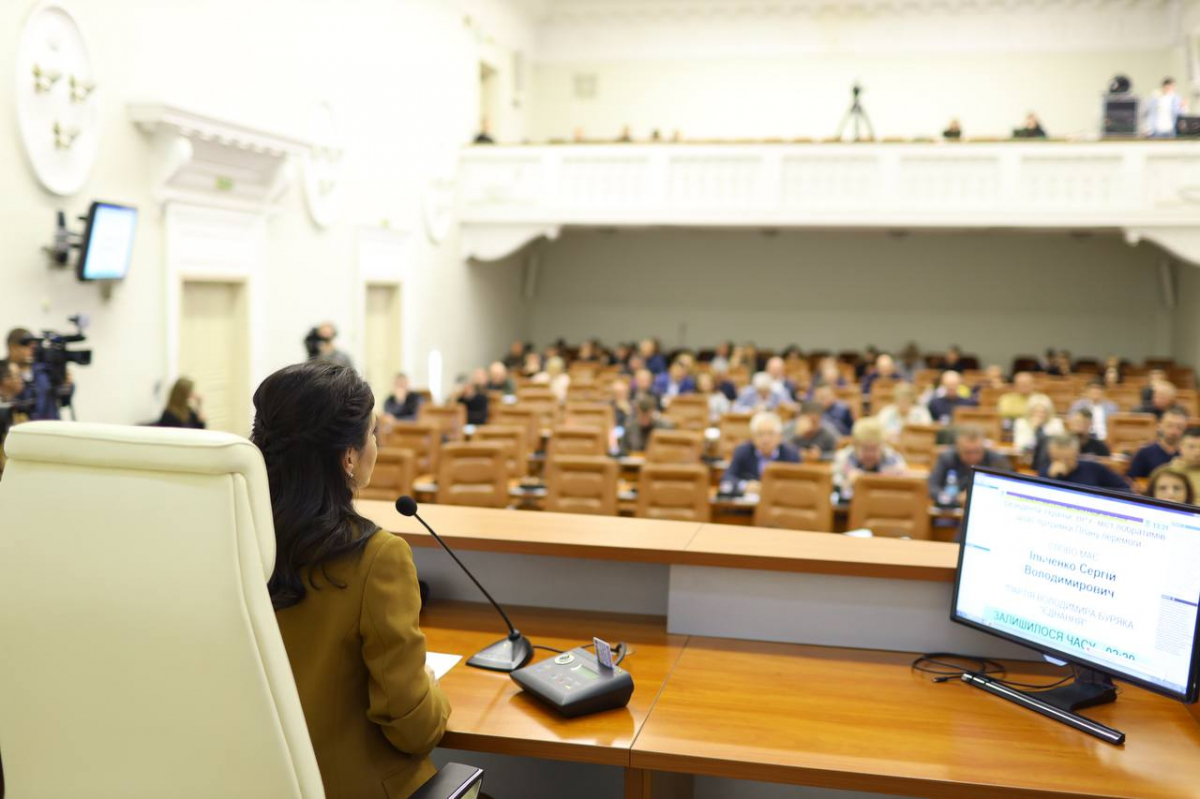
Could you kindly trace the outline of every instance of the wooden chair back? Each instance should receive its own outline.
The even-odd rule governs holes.
[[[978,395],[979,405],[980,409],[993,410],[997,410],[1000,397],[1013,390],[1011,384],[997,387],[990,386],[981,388]]]
[[[1123,384],[1107,389],[1106,396],[1118,406],[1119,410],[1126,412],[1132,412],[1142,404],[1142,391],[1141,387],[1134,385]]]
[[[874,535],[888,537],[906,537],[923,540],[931,538],[930,526],[928,485],[925,479],[917,477],[864,474],[856,480],[851,504],[848,524],[851,529],[865,528],[871,530]]]
[[[1002,425],[1001,418],[997,409],[965,406],[957,406],[954,410],[953,421],[955,425],[971,424],[982,428],[987,439],[994,443],[1000,442],[1002,435]]]
[[[410,495],[417,470],[417,457],[411,450],[380,447],[370,484],[358,492],[359,499],[393,501],[403,495]]]
[[[855,420],[861,418],[863,414],[863,397],[860,384],[855,383],[850,383],[845,386],[837,388],[836,392],[838,400],[846,404],[852,413]]]
[[[595,427],[560,426],[554,427],[547,446],[547,458],[573,455],[596,456],[602,456],[606,454],[607,446],[607,434],[602,430]]]
[[[674,396],[664,414],[679,430],[700,431],[705,430],[709,425],[709,405],[707,396],[696,394]]]
[[[764,468],[759,504],[755,507],[754,522],[755,526],[824,532],[833,532],[832,474],[827,466],[773,462]]]
[[[703,433],[687,430],[675,430],[653,429],[645,453],[646,463],[666,463],[685,464],[700,463],[703,454],[705,443]]]
[[[896,447],[908,464],[913,466],[928,467],[932,466],[937,456],[937,449],[936,438],[943,427],[933,424],[907,424],[902,430]]]
[[[509,479],[519,479],[526,476],[528,469],[528,438],[526,428],[516,425],[484,425],[476,428],[473,441],[483,443],[498,443],[505,446],[505,459],[506,469]]]
[[[539,424],[541,428],[551,428],[557,422],[559,410],[558,400],[550,389],[540,386],[519,389],[517,394],[518,400],[517,405],[533,410],[540,418]]]
[[[496,442],[452,442],[442,447],[438,472],[437,500],[439,504],[502,508],[508,504],[508,477],[505,465],[506,445]]]
[[[441,435],[440,428],[427,422],[411,421],[399,421],[392,424],[391,429],[384,434],[383,439],[384,449],[407,449],[414,454],[416,471],[419,476],[436,472],[441,444]]]
[[[1106,420],[1108,446],[1115,453],[1129,453],[1134,452],[1141,447],[1154,441],[1157,435],[1157,420],[1153,414],[1143,413],[1116,413]]]
[[[641,469],[636,514],[639,518],[669,519],[698,522],[708,522],[712,516],[708,498],[709,470],[704,466],[697,464],[647,464]]]
[[[745,412],[731,412],[723,415],[718,423],[720,437],[718,443],[718,451],[720,458],[729,459],[737,446],[751,438],[750,424],[753,414]]]
[[[566,405],[563,417],[563,425],[574,427],[593,427],[603,430],[606,436],[611,432],[615,424],[615,415],[613,406],[609,403],[597,402],[579,402],[569,401]]]
[[[541,443],[541,416],[531,408],[515,405],[501,405],[489,413],[489,424],[499,426],[515,426],[524,429],[526,437],[526,453],[532,453],[538,451]]]
[[[458,403],[453,404],[441,406],[430,404],[423,404],[419,407],[418,416],[418,421],[431,424],[438,428],[443,441],[459,441],[463,439],[463,429],[466,423],[466,407]]]
[[[617,516],[617,462],[605,456],[558,456],[548,458],[545,469],[546,497],[545,510],[550,512],[574,513]]]

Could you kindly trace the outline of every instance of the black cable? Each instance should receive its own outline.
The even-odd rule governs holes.
[[[537,645],[535,644],[531,647],[535,649],[540,649],[548,651],[555,653],[561,654],[564,650],[559,649],[543,645]]]
[[[1004,665],[992,659],[955,653],[939,652],[920,656],[912,662],[911,669],[918,672],[934,675],[933,683],[942,683],[953,680],[960,680],[964,674],[973,674],[990,677],[994,681],[1012,688],[1022,688],[1034,692],[1058,687],[1074,679],[1074,672],[1054,682],[1036,684],[1017,681],[1003,678],[1007,671]],[[977,665],[976,669],[963,668],[960,664],[945,662],[949,660],[958,660]],[[928,663],[942,669],[932,669],[922,665]]]

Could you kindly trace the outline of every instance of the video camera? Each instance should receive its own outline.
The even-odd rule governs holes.
[[[58,405],[70,406],[73,389],[67,385],[67,364],[72,363],[82,366],[91,365],[92,350],[70,350],[67,345],[85,342],[87,338],[83,332],[88,323],[87,317],[81,314],[67,318],[77,328],[75,333],[67,335],[44,329],[42,337],[26,336],[19,343],[23,346],[37,345],[34,351],[33,372],[34,418],[58,418]]]

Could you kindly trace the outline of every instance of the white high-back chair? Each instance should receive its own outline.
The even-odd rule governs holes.
[[[46,422],[13,427],[6,444],[9,460],[0,485],[0,752],[8,794],[15,799],[88,797],[323,798],[322,784],[289,664],[266,587],[274,566],[275,544],[267,478],[260,452],[244,438],[210,432]]]

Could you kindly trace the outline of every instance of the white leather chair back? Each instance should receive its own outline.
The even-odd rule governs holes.
[[[0,487],[0,751],[8,794],[14,799],[132,797],[248,797],[324,797],[321,779],[266,586],[274,564],[275,544],[266,471],[259,451],[244,438],[211,432],[40,421],[12,428],[6,444],[9,460]]]

